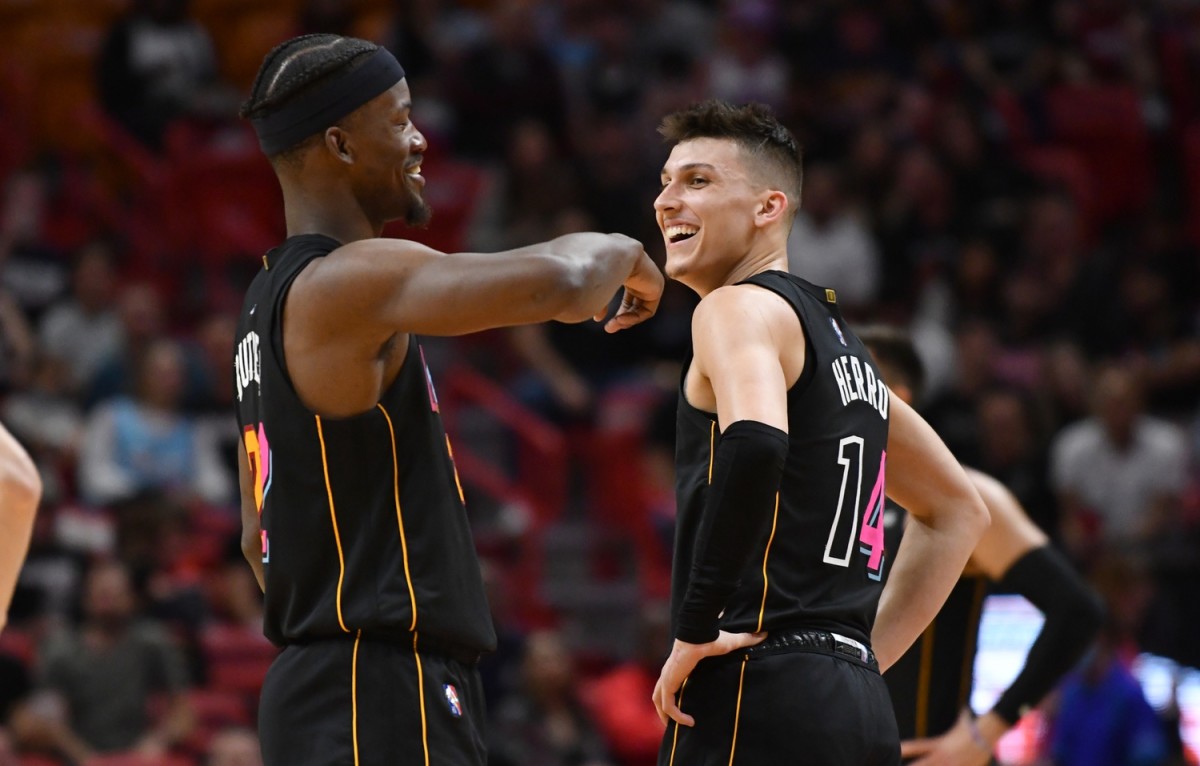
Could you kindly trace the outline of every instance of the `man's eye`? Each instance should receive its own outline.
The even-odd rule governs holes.
[[[693,177],[689,183],[693,186],[704,185],[708,183],[707,179],[700,177]]]

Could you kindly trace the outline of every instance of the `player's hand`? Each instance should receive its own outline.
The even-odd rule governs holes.
[[[1003,729],[993,735],[994,721],[986,720],[994,717],[989,714],[973,722],[971,714],[965,710],[959,717],[954,726],[941,736],[931,738],[907,740],[901,743],[901,754],[904,759],[917,759],[909,762],[910,766],[987,766],[991,761],[994,745]],[[972,722],[976,727],[980,741],[971,733]]]
[[[630,273],[624,281],[624,289],[620,306],[615,314],[605,324],[605,332],[612,333],[626,329],[642,322],[654,315],[657,310],[664,287],[664,277],[656,265],[643,250]],[[605,314],[598,314],[595,321],[603,321]]]
[[[706,657],[723,655],[736,650],[758,644],[766,638],[767,633],[731,633],[720,631],[717,640],[704,644],[691,644],[675,639],[671,653],[664,664],[652,696],[657,712],[664,725],[670,720],[689,727],[695,725],[694,717],[682,713],[677,704],[677,694],[685,681],[700,660]]]

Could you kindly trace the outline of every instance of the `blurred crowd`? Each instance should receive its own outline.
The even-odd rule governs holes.
[[[282,237],[281,203],[268,166],[235,111],[267,49],[294,33],[335,31],[385,43],[404,64],[415,97],[414,120],[431,142],[424,170],[436,218],[426,231],[388,230],[448,250],[501,250],[579,230],[624,232],[663,252],[651,209],[665,152],[654,129],[663,114],[706,97],[769,103],[805,145],[805,196],[788,245],[793,272],[835,290],[849,319],[908,327],[928,370],[923,412],[962,461],[999,477],[1108,600],[1110,625],[1071,688],[1048,703],[1044,763],[1101,765],[1085,742],[1105,713],[1087,691],[1121,689],[1132,657],[1146,650],[1200,668],[1200,6],[1188,0],[458,0],[53,0],[0,0],[0,129],[0,417],[34,454],[48,489],[8,630],[0,638],[0,764],[127,763],[112,753],[140,753],[152,763],[254,765],[254,694],[273,649],[261,639],[258,589],[237,548],[236,432],[231,408],[234,317],[260,255]],[[612,338],[590,324],[529,327],[436,343],[433,364],[440,373],[501,636],[500,652],[485,661],[495,764],[639,766],[653,762],[661,730],[648,699],[669,639],[663,602],[671,539],[673,408],[695,297],[672,285],[655,320]],[[590,641],[564,603],[600,604],[615,591],[628,628],[618,642]],[[1184,763],[1169,705],[1160,747],[1117,761],[1134,727],[1112,727],[1104,763]],[[566,568],[549,551],[574,551]]]

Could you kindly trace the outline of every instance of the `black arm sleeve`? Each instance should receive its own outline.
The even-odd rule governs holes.
[[[1026,553],[1011,566],[999,583],[1002,589],[1023,595],[1044,614],[1045,622],[1026,659],[1025,665],[1018,676],[993,707],[993,711],[1011,725],[1017,722],[1027,707],[1036,705],[1080,658],[1091,643],[1103,622],[1104,611],[1098,596],[1091,590],[1063,557],[1049,546],[1043,546]]]
[[[788,449],[788,438],[785,432],[757,421],[736,421],[722,433],[714,458],[713,475],[697,534],[690,579],[678,619],[677,639],[691,643],[707,643],[717,638],[719,615],[739,583],[740,577],[761,538],[769,527],[782,477]]]

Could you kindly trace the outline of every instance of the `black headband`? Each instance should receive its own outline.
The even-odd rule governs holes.
[[[301,93],[290,102],[272,114],[251,120],[264,153],[271,156],[291,148],[304,139],[322,131],[389,89],[406,76],[397,59],[385,48],[380,47],[359,66],[350,71],[331,78],[317,87]]]

